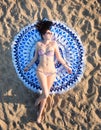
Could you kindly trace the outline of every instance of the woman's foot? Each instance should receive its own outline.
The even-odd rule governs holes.
[[[37,114],[38,117],[37,118],[37,123],[41,123],[42,119],[42,115],[41,114],[40,115],[38,111]]]

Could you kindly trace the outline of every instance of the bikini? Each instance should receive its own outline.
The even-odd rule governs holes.
[[[45,52],[43,49],[39,49],[38,52],[39,56],[47,55],[48,56],[54,56],[54,51],[53,50],[49,50]],[[46,74],[44,75],[49,76],[55,74],[56,74],[56,72],[50,73],[41,71],[42,70],[38,70],[36,71],[40,71],[40,72]]]

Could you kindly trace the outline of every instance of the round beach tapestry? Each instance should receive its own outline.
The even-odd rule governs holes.
[[[81,78],[83,74],[84,68],[84,49],[82,44],[77,34],[71,29],[63,23],[56,21],[51,21],[54,23],[51,29],[51,30],[53,33],[53,38],[58,44],[60,52],[64,60],[67,61],[67,62],[72,70],[72,72],[70,75],[64,67],[56,58],[54,58],[56,70],[57,70],[57,74],[56,78],[52,87],[51,86],[50,94],[57,93],[62,93],[67,91],[75,86],[78,81],[80,81]],[[34,56],[36,43],[41,40],[41,37],[35,26],[36,21],[35,23],[28,25],[21,30],[15,37],[13,42],[12,43],[12,58],[16,72],[17,72],[18,76],[27,88],[30,89],[35,92],[41,93],[42,91],[36,73],[36,69],[38,65],[39,61],[39,60],[36,61],[30,69],[26,72],[25,73],[24,69],[28,63],[32,60],[33,56]]]

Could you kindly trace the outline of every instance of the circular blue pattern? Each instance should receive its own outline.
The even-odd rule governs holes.
[[[67,70],[66,70],[62,64],[57,61],[56,57],[54,58],[55,64],[55,66],[57,70],[57,75],[53,85],[50,91],[50,93],[61,93],[66,91],[75,86],[75,85],[81,78],[83,73],[84,67],[84,50],[80,40],[74,31],[73,31],[64,24],[56,21],[53,21],[54,25],[52,26],[51,30],[53,33],[53,38],[58,44],[60,52],[63,58],[69,65],[72,69],[72,74],[68,74]],[[36,75],[36,69],[38,65],[39,61],[38,59],[29,70],[30,71],[24,72],[24,69],[28,63],[32,60],[33,56],[34,56],[36,43],[41,40],[41,37],[39,33],[36,29],[35,27],[35,23],[30,25],[29,25],[24,28],[15,36],[12,46],[12,57],[15,68],[18,75],[21,80],[22,80],[26,87],[30,89],[35,92],[42,92],[38,79]]]

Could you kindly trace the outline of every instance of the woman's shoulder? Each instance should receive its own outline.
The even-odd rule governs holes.
[[[37,42],[37,46],[39,46],[43,43],[40,41],[39,41]]]

